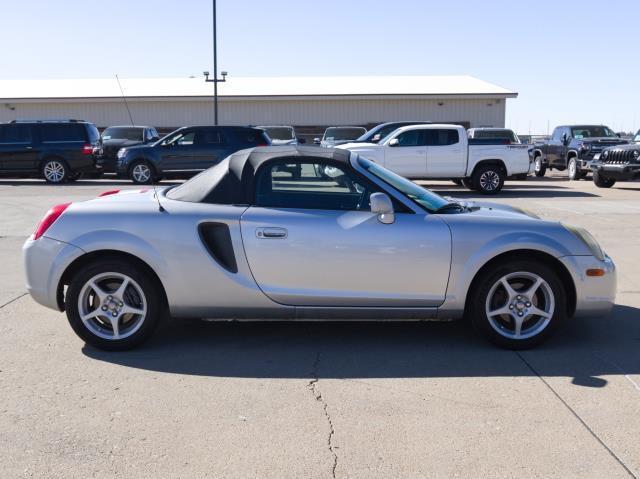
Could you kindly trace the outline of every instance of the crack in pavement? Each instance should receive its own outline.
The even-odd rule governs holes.
[[[591,435],[619,464],[628,474],[631,478],[638,478],[629,468],[604,442],[581,417],[540,374],[522,355],[519,351],[513,351],[520,359],[543,383],[552,393],[586,429]]]
[[[26,292],[25,292],[16,297],[1,305],[0,304],[0,309],[1,309],[18,300],[27,295],[29,294]]]
[[[313,365],[312,378],[307,385],[307,387],[312,393],[317,401],[322,405],[324,414],[326,418],[329,428],[329,433],[327,443],[328,448],[333,457],[332,472],[332,477],[335,479],[338,460],[338,458],[333,445],[333,439],[335,431],[331,417],[328,411],[328,406],[321,393],[318,388],[319,374],[319,366],[322,353],[318,352]]]

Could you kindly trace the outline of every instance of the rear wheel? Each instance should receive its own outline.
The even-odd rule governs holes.
[[[152,166],[148,162],[144,161],[136,161],[130,166],[129,176],[132,182],[136,184],[150,184],[152,181],[155,174]]]
[[[556,273],[546,265],[537,262],[513,260],[503,265],[496,265],[488,270],[478,282],[472,294],[469,311],[475,329],[495,344],[510,349],[525,349],[538,345],[551,335],[566,316],[565,290],[561,281]]]
[[[78,336],[92,346],[106,350],[123,350],[130,349],[144,342],[154,331],[166,309],[163,305],[163,296],[154,280],[144,270],[117,259],[95,261],[83,269],[70,281],[65,300],[65,306],[69,323]]]
[[[69,169],[66,165],[64,161],[59,159],[49,159],[44,162],[41,169],[42,175],[48,183],[56,184],[60,184],[65,182],[69,179],[70,173]]]
[[[540,177],[544,177],[546,172],[547,167],[544,164],[541,156],[537,156],[534,161],[534,172],[535,176]]]
[[[601,174],[599,170],[595,170],[593,173],[593,181],[596,186],[600,188],[610,188],[616,183],[615,179],[605,177]]]
[[[484,165],[477,168],[471,179],[474,189],[486,195],[494,195],[500,192],[504,184],[505,176],[503,169],[498,165]]]

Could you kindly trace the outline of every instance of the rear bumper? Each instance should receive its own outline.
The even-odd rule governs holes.
[[[83,250],[75,246],[43,236],[37,240],[27,239],[23,247],[23,259],[27,282],[26,286],[29,293],[36,302],[44,306],[59,311],[63,309],[58,295],[58,288],[62,275],[68,266],[76,259],[84,254]]]
[[[576,291],[576,304],[575,317],[587,317],[608,315],[615,303],[617,280],[616,266],[608,256],[603,262],[592,256],[566,256],[559,259],[565,266],[572,276]],[[590,269],[602,269],[606,272],[604,276],[596,277],[587,276],[586,271]]]

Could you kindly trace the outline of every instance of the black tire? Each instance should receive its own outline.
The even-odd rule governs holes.
[[[544,263],[525,260],[511,260],[505,264],[491,266],[475,283],[474,288],[470,293],[468,313],[475,330],[493,343],[503,348],[517,350],[527,349],[537,346],[552,335],[567,317],[566,296],[563,284],[555,271]],[[504,295],[507,290],[502,286],[496,286],[508,275],[515,276],[511,285],[515,292],[526,291],[534,281],[534,277],[541,277],[544,281],[531,298],[517,296],[520,300],[510,303]],[[520,338],[513,337],[515,333],[516,315],[512,313],[489,317],[487,310],[491,307],[491,303],[502,294],[506,300],[503,306],[499,300],[494,309],[498,310],[503,307],[511,311],[523,311],[522,334]],[[552,313],[548,322],[543,316],[526,315],[532,304],[541,309]],[[521,281],[522,288],[517,288],[519,274],[525,277]],[[531,275],[530,284],[524,275]],[[549,294],[554,295],[550,301]],[[521,310],[520,306],[526,309]]]
[[[129,169],[129,178],[133,183],[138,184],[151,184],[154,180],[157,174],[153,166],[148,162],[144,160],[135,160],[131,165]],[[149,172],[147,177],[147,175],[143,175],[143,171]]]
[[[470,178],[465,178],[461,180],[463,186],[472,191],[475,191],[475,187],[473,183]]]
[[[459,186],[462,186],[463,184],[463,180],[459,179],[452,179],[451,181],[455,184]]]
[[[610,188],[616,183],[615,179],[605,177],[601,174],[599,170],[595,170],[593,173],[593,181],[596,186],[600,188]]]
[[[41,168],[41,174],[47,183],[54,184],[62,184],[69,180],[70,174],[70,170],[65,161],[59,158],[49,158],[42,163]]]
[[[96,260],[85,266],[71,279],[65,299],[65,307],[68,320],[75,333],[88,344],[99,349],[110,351],[118,351],[131,349],[141,344],[148,339],[165,316],[168,309],[160,286],[155,278],[141,268],[121,259],[108,257],[102,260]],[[146,307],[146,313],[142,315],[119,313],[117,319],[118,329],[122,328],[122,338],[113,338],[115,328],[110,326],[109,317],[112,305],[117,308],[118,299],[117,292],[109,291],[110,274],[125,276],[132,280],[122,296],[120,307],[133,298],[139,301],[134,307]],[[90,281],[101,275],[107,275],[107,279],[95,280],[96,285],[101,281],[101,290],[106,294],[113,294],[113,300],[100,301],[100,305],[110,308],[105,310],[98,306],[91,306],[86,292]],[[97,313],[100,317],[88,319],[86,323],[82,321],[80,308],[86,305],[93,308],[92,313]],[[110,337],[101,337],[96,334],[95,329]],[[80,304],[81,295],[88,303]],[[98,296],[93,296],[95,302]]]
[[[471,179],[474,189],[485,195],[494,195],[500,192],[504,185],[505,177],[505,173],[502,167],[498,165],[480,165],[474,172]]]
[[[544,164],[541,156],[540,155],[535,158],[534,163],[534,173],[536,177],[544,177],[546,172],[547,168]]]
[[[571,181],[577,181],[585,177],[585,173],[581,169],[578,163],[577,158],[573,157],[568,160],[568,165],[567,167],[569,179]]]

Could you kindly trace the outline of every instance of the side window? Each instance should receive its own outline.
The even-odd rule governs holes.
[[[410,130],[399,134],[396,138],[398,141],[398,146],[410,147],[415,146],[425,146],[424,130]]]
[[[61,123],[59,124],[45,124],[41,125],[41,138],[42,142],[82,142],[87,141],[87,135],[84,126],[79,124],[69,124]]]
[[[286,162],[282,161],[265,165],[258,173],[256,184],[255,202],[257,206],[270,207],[305,209],[346,210],[370,210],[369,195],[379,190],[360,179],[356,175],[341,168],[327,163],[315,162]]]
[[[429,129],[425,130],[426,134],[426,144],[429,146],[446,146],[455,144],[460,141],[458,130],[452,129]]]
[[[562,129],[560,128],[555,128],[552,135],[552,140],[556,141],[560,141],[562,134]]]
[[[178,145],[185,146],[189,146],[194,144],[195,135],[195,131],[188,131],[190,132],[186,132],[181,136],[177,139],[176,144]]]
[[[27,125],[22,125],[11,124],[0,126],[0,143],[7,144],[13,144],[20,143],[18,144],[31,143],[32,139],[31,131],[31,127]]]
[[[215,145],[223,143],[223,140],[218,130],[206,129],[197,131],[195,138],[195,145]]]

